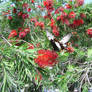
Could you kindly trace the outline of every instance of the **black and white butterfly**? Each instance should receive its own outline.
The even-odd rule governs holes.
[[[71,33],[70,33],[65,36],[59,41],[49,32],[47,30],[46,33],[48,40],[50,40],[51,44],[53,47],[53,48],[55,51],[59,51],[67,48],[67,44],[70,39],[72,35]]]

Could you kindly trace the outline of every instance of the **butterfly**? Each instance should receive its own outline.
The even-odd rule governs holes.
[[[55,51],[59,51],[67,48],[67,44],[70,39],[72,35],[71,33],[70,33],[65,36],[59,41],[49,32],[46,30],[46,34],[48,39],[53,47],[53,48]]]

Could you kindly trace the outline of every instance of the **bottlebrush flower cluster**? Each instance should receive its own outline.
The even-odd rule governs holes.
[[[68,25],[72,28],[75,28],[83,24],[84,24],[84,23],[83,19],[75,19],[72,24]]]
[[[45,0],[47,1],[43,1],[43,3],[46,8],[48,12],[52,12],[54,10],[53,5],[53,0]]]
[[[40,27],[43,31],[45,24],[44,26],[44,22],[38,22],[36,18],[32,18],[31,17],[30,22],[33,22],[35,26],[36,27]]]
[[[51,19],[51,24],[50,25],[52,29],[52,33],[56,36],[59,36],[59,32],[58,28],[55,24],[55,20],[53,19]]]
[[[64,6],[61,6],[56,9],[53,8],[54,2],[53,0],[45,0],[44,2],[43,0],[43,5],[44,5],[47,11],[47,13],[44,17],[45,19],[49,19],[51,21],[50,26],[52,30],[52,32],[55,36],[59,36],[60,32],[59,27],[57,25],[58,20],[61,25],[62,27],[62,25],[66,25],[71,28],[76,28],[84,24],[84,20],[82,19],[86,18],[86,15],[84,13],[80,13],[78,16],[74,10],[73,12],[73,8],[75,8],[73,7],[78,8],[74,6],[78,6],[79,6],[79,7],[83,5],[84,1],[85,0],[75,0],[75,3],[75,4],[68,3]],[[52,17],[55,16],[57,16],[56,21],[55,18]],[[74,2],[74,1],[71,0],[70,2]],[[54,13],[54,14],[53,16],[52,10]]]
[[[27,20],[29,17],[29,12],[31,12],[31,8],[28,3],[23,2],[25,3],[21,3],[21,0],[18,1],[16,0],[16,2],[20,2],[20,3],[22,7],[18,8],[20,7],[12,6],[12,9],[10,11],[8,10],[7,16],[9,23],[13,30],[11,31],[8,38],[10,38],[8,39],[12,38],[16,36],[18,38],[24,39],[29,32],[30,32],[30,29],[27,24],[25,27],[26,18]],[[34,0],[30,0],[31,3],[34,3]]]
[[[20,24],[22,25],[17,27],[13,30],[12,30],[8,37],[9,39],[15,37],[20,39],[24,39],[27,35],[31,31],[28,25],[27,24],[25,28],[25,24],[32,23],[34,27],[35,30],[36,27],[40,27],[42,30],[49,26],[51,28],[52,32],[55,36],[59,37],[61,32],[60,27],[61,27],[65,25],[70,28],[75,28],[79,27],[84,24],[84,18],[86,18],[86,14],[85,14],[82,12],[80,12],[77,16],[76,10],[75,12],[73,8],[77,8],[75,9],[77,10],[78,5],[79,7],[83,5],[84,1],[85,0],[74,0],[74,2],[71,0],[64,5],[66,6],[63,6],[57,7],[55,10],[54,5],[55,4],[54,0],[43,0],[43,6],[37,5],[37,7],[34,4],[35,4],[35,0],[31,0],[29,1],[30,3],[29,3],[28,3],[20,0],[16,2],[22,2],[21,5],[22,3],[21,7],[22,6],[21,8],[13,6],[13,9],[9,11],[8,9],[8,13],[4,13],[10,15],[8,16],[8,20],[12,22],[13,21],[15,17],[14,16],[16,15],[18,19],[22,20],[22,22],[18,24]],[[44,21],[40,20],[38,16],[35,17],[33,16],[30,17],[29,13],[33,11],[32,7],[30,7],[30,4],[31,3],[36,8],[34,9],[38,8],[42,11],[45,10],[44,14],[46,14],[42,17],[40,18],[44,19]],[[91,32],[87,31],[88,35],[91,35]],[[69,47],[68,49],[70,52],[73,52],[73,49],[70,51],[70,49]],[[48,24],[45,24],[45,21],[48,21]],[[27,19],[31,21],[26,22]],[[30,49],[33,46],[29,46]],[[71,3],[73,2],[74,4]],[[11,13],[12,11],[12,15]]]
[[[74,48],[70,46],[68,48],[67,46],[67,50],[69,53],[73,53],[74,52]]]
[[[28,44],[28,48],[26,49],[34,49],[34,45],[32,44]]]
[[[80,14],[79,18],[80,16],[82,17],[77,19],[76,17],[76,13],[74,11],[70,11],[69,13],[64,12],[65,8],[64,10],[64,7],[62,11],[60,11],[61,13],[61,15],[57,17],[57,21],[63,22],[62,23],[67,25],[69,27],[74,28],[78,27],[83,24],[84,24],[83,18],[87,17],[86,16],[84,13],[80,13]],[[70,22],[72,19],[73,22],[72,23]],[[70,9],[70,8],[69,7],[69,9]],[[57,10],[56,9],[56,11],[57,11]],[[59,13],[60,12],[58,12],[58,13]]]
[[[47,50],[41,49],[43,50],[39,50],[38,53],[37,59],[36,57],[35,59],[35,63],[37,63],[40,67],[44,68],[48,66],[52,66],[56,64],[58,62],[57,59],[58,55],[55,51]]]
[[[24,18],[24,20],[28,18],[29,18],[29,14],[26,12],[30,12],[31,10],[31,9],[28,4],[29,3],[23,3],[22,5],[22,9],[18,9],[13,6],[13,7],[12,11],[9,11],[13,13],[13,15],[16,14],[16,16],[20,17],[18,18],[22,17],[23,20]],[[8,12],[9,17],[8,15],[8,19],[10,20],[13,20],[14,17],[11,15],[10,16]]]
[[[9,35],[8,38],[9,39],[15,37],[15,36],[19,38],[23,38],[31,31],[30,28],[26,28],[24,29],[20,28],[16,31],[17,30],[12,30]],[[18,37],[18,35],[19,35],[19,36]]]
[[[36,21],[35,23],[35,27],[39,26],[41,29],[44,29],[44,22],[40,22]]]
[[[87,34],[92,38],[92,28],[90,28],[87,30]]]
[[[84,4],[84,0],[75,0],[76,2],[75,6],[78,6],[76,7],[81,6]]]
[[[75,5],[80,6],[83,5],[84,1],[85,0],[75,0],[75,4],[73,5],[72,3],[71,5],[71,2],[74,2],[71,0],[70,2],[70,3],[65,3],[67,4],[65,6],[61,6],[56,9],[54,8],[53,7],[55,3],[54,4],[54,0],[44,0],[43,3],[43,7],[39,5],[38,4],[37,9],[39,6],[40,11],[41,9],[47,11],[46,15],[42,18],[46,20],[47,19],[49,19],[50,23],[49,27],[50,26],[52,30],[52,33],[56,36],[60,36],[60,30],[58,25],[57,24],[58,20],[61,25],[62,27],[62,25],[66,25],[71,28],[75,28],[81,26],[83,24],[84,24],[83,18],[86,18],[86,15],[84,13],[80,13],[79,18],[76,14],[76,13],[77,12],[73,11],[73,7],[75,7],[74,5]],[[40,20],[35,17],[32,18],[31,16],[31,19],[30,18],[29,16],[29,12],[33,11],[32,10],[32,9],[29,4],[30,3],[22,3],[22,9],[17,8],[13,6],[12,12],[14,16],[15,15],[20,19],[21,17],[23,21],[20,23],[22,28],[24,27],[24,24],[27,18],[28,19],[30,19],[30,20],[30,22],[34,22],[35,27],[39,27],[43,30],[45,27],[45,25],[43,21],[38,21]],[[19,33],[19,38],[23,38],[25,37],[27,33],[24,31],[23,31]],[[10,12],[9,10],[8,15],[9,13],[8,19],[12,22],[14,18],[12,15],[10,15],[11,10]],[[36,2],[34,0],[30,0],[30,1],[32,4]],[[52,17],[57,16],[56,19]],[[20,0],[19,2],[21,2]],[[77,16],[77,18],[75,17]],[[18,26],[17,28],[19,28]]]
[[[13,37],[17,36],[17,34],[16,30],[12,30],[8,37],[9,40],[12,36]]]

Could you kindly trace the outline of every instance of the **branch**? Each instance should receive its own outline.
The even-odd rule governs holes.
[[[1,33],[0,36],[9,46],[12,46],[11,42],[10,44],[9,42]]]
[[[87,76],[87,75],[89,71],[89,70],[88,68],[85,72],[85,74],[83,74],[82,79],[80,83],[80,85],[79,92],[81,92],[81,90],[83,82]]]

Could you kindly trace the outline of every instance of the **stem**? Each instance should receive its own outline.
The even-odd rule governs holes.
[[[11,48],[12,44],[10,43],[9,42],[4,36],[0,34],[0,36]]]
[[[5,92],[5,88],[6,82],[6,72],[4,68],[4,75],[5,73],[4,77],[3,84],[2,92]]]

